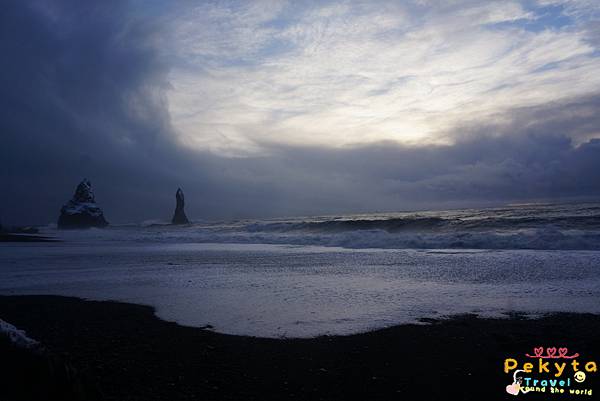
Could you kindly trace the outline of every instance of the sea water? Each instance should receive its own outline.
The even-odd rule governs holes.
[[[42,233],[62,238],[58,243],[0,243],[0,294],[50,294],[76,296],[91,299],[124,301],[154,306],[160,318],[192,326],[212,325],[218,332],[269,337],[308,337],[327,334],[350,334],[402,323],[418,322],[422,318],[440,318],[459,313],[476,313],[483,316],[502,316],[515,311],[533,314],[555,311],[600,313],[600,204],[567,204],[563,205],[522,205],[493,209],[330,216],[269,220],[202,222],[180,227],[152,222],[89,230],[59,231],[51,227],[44,228]]]

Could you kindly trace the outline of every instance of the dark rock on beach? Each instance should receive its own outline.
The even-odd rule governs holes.
[[[184,211],[185,203],[183,191],[179,187],[176,193],[176,208],[172,220],[172,224],[189,224],[189,221]]]
[[[39,229],[35,227],[27,226],[21,227],[23,226],[3,226],[0,222],[0,234],[6,233],[15,234],[35,234],[39,233]]]
[[[58,241],[57,239],[40,235],[36,235],[40,232],[38,228],[28,226],[24,227],[14,227],[2,226],[0,223],[0,242],[53,242]]]
[[[35,234],[39,233],[39,229],[38,229],[34,227],[27,226],[25,227],[14,227],[8,232],[15,234]]]
[[[87,401],[100,400],[100,394],[93,377],[89,377],[71,364],[65,357],[57,355],[41,346],[29,347],[11,341],[10,337],[0,332],[0,353],[5,368],[0,379],[0,400],[24,401],[35,400]]]
[[[0,242],[61,242],[58,239],[51,237],[39,235],[21,234],[8,233],[4,233],[0,232]]]
[[[64,229],[79,228],[104,227],[108,225],[104,217],[103,212],[96,203],[90,180],[84,179],[77,187],[74,195],[72,199],[62,207],[60,216],[58,222],[58,228]]]

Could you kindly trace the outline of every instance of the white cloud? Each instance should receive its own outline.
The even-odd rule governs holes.
[[[538,16],[518,2],[468,2],[432,5],[427,2],[399,5],[350,2],[331,3],[323,6],[302,7],[297,4],[262,2],[203,5],[181,13],[176,20],[177,27],[173,45],[178,62],[171,75],[172,89],[169,94],[171,118],[184,144],[228,155],[235,155],[262,152],[264,143],[313,144],[333,147],[384,140],[393,140],[406,143],[432,143],[453,141],[446,134],[450,128],[469,120],[490,118],[514,107],[532,106],[593,93],[600,88],[599,60],[577,19],[567,28],[525,29],[524,22],[533,23]],[[586,3],[570,1],[564,10],[582,10]]]

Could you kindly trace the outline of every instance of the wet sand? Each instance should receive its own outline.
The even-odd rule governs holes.
[[[589,359],[600,360],[600,316],[587,314],[552,314],[533,320],[515,314],[507,319],[482,319],[470,314],[418,325],[402,325],[363,334],[305,339],[269,339],[219,334],[206,329],[185,327],[158,319],[150,307],[123,303],[90,301],[58,296],[0,296],[0,318],[13,324],[44,345],[44,357],[23,357],[23,353],[0,343],[5,365],[14,367],[1,386],[15,399],[26,399],[46,393],[45,386],[54,386],[51,396],[57,399],[140,400],[498,400],[515,398],[504,391],[510,377],[502,371],[504,359],[510,357],[520,358],[536,346],[566,346]],[[588,379],[591,387],[597,387],[597,377],[591,374]],[[528,399],[544,399],[540,394],[526,394]],[[552,399],[573,399],[554,395]],[[32,368],[37,362],[44,368]]]

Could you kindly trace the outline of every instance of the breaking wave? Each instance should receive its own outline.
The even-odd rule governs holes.
[[[587,229],[600,230],[600,215],[595,216],[571,216],[549,217],[487,217],[481,218],[449,217],[445,218],[437,217],[414,217],[366,219],[361,218],[318,221],[259,223],[250,224],[245,228],[249,231],[260,232],[292,232],[296,231],[317,232],[339,232],[359,230],[380,230],[392,233],[417,231],[430,232],[437,231],[480,230],[496,230],[535,229],[541,227],[547,227],[559,229]]]
[[[418,249],[529,249],[552,250],[600,250],[600,204],[567,204],[563,205],[538,205],[516,206],[492,209],[477,209],[431,212],[417,212],[310,217],[302,218],[213,222],[200,222],[187,226],[175,226],[159,221],[148,221],[140,225],[123,225],[101,230],[93,230],[76,234],[109,240],[121,239],[145,242],[175,242],[188,243],[193,242],[307,245],[353,248]],[[69,233],[60,233],[63,237]]]
[[[353,248],[367,248],[462,249],[551,249],[600,250],[600,206],[593,204],[569,204],[565,205],[535,205],[494,209],[475,209],[439,212],[381,214],[313,218],[251,222],[224,230],[214,230],[210,234],[211,239],[222,241],[334,246]]]

